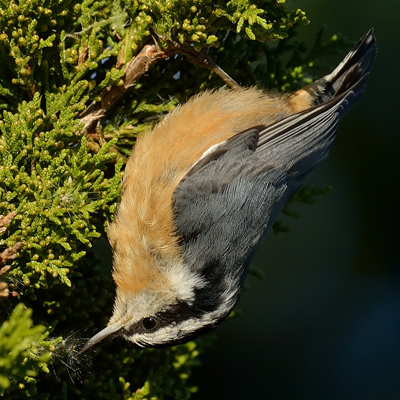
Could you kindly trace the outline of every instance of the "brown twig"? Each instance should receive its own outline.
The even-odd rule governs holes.
[[[204,49],[203,51],[197,51],[192,47],[188,45],[182,45],[176,43],[164,52],[170,56],[177,54],[181,54],[185,56],[189,62],[196,64],[204,68],[208,69],[212,71],[218,76],[231,88],[236,90],[241,89],[241,86],[233,79],[221,68],[214,62],[208,54],[208,49]]]
[[[117,102],[121,99],[127,90],[134,85],[141,76],[148,71],[149,68],[159,60],[166,57],[165,53],[159,50],[157,46],[153,44],[154,45],[145,45],[141,52],[135,57],[129,61],[124,70],[125,71],[124,84],[121,86],[113,86],[105,89],[102,94],[102,100],[99,102],[94,102],[87,107],[80,115],[81,119],[80,121],[84,123],[83,132],[92,133],[95,123],[104,116],[107,111]]]

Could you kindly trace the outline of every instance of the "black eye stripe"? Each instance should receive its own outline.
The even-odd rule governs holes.
[[[186,302],[177,300],[177,302],[164,311],[159,312],[154,315],[143,318],[130,326],[124,327],[124,336],[139,335],[146,334],[153,335],[160,329],[173,326],[192,318],[196,319],[207,313],[207,311],[200,310],[188,305]],[[138,345],[146,347],[149,346],[146,342],[139,337],[136,339]],[[171,341],[170,346],[175,342]],[[159,347],[153,345],[153,347]]]

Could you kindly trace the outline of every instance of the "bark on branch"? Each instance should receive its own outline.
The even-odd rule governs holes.
[[[189,62],[199,65],[212,71],[224,81],[229,86],[234,89],[240,89],[239,85],[209,57],[206,50],[199,52],[189,45],[182,45],[175,43],[170,43],[170,47],[164,50],[160,50],[157,44],[145,45],[138,55],[128,62],[124,69],[124,84],[121,86],[111,86],[105,89],[101,96],[101,101],[91,103],[80,115],[80,120],[84,125],[81,132],[87,134],[89,139],[88,146],[92,151],[97,152],[100,150],[100,140],[97,144],[92,137],[96,130],[95,126],[98,121],[105,116],[106,112],[123,97],[127,90],[135,84],[149,69],[149,68],[160,60],[179,54],[184,55]],[[112,149],[118,154],[119,158],[123,156],[119,154],[118,149]]]
[[[130,60],[124,69],[125,73],[124,80],[124,84],[121,86],[112,86],[104,90],[102,94],[102,100],[99,102],[94,102],[87,107],[80,115],[81,119],[79,120],[85,125],[82,129],[83,132],[92,133],[94,130],[94,126],[98,120],[102,118],[111,107],[120,100],[129,88],[133,86],[142,75],[147,72],[150,67],[161,59],[166,57],[164,52],[160,51],[155,45],[146,45],[139,54]]]

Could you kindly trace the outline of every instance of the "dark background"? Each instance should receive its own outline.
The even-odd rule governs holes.
[[[356,0],[299,0],[288,2],[289,8],[303,8],[312,24],[300,30],[300,35],[311,43],[315,34],[323,24],[327,24],[326,38],[340,32],[355,41],[374,26],[378,42],[378,56],[363,100],[341,124],[336,143],[330,157],[310,177],[308,184],[333,184],[334,190],[323,197],[317,206],[296,205],[295,209],[302,213],[303,220],[286,220],[293,228],[292,232],[278,235],[269,234],[253,263],[264,272],[266,279],[262,282],[251,276],[248,280],[251,289],[243,295],[239,307],[244,312],[241,317],[226,322],[219,328],[216,342],[203,358],[203,367],[195,372],[193,380],[201,389],[193,398],[210,400],[261,399],[331,400],[342,399],[400,399],[400,338],[399,205],[400,135],[398,131],[400,54],[399,38],[400,4],[397,0],[374,1]]]

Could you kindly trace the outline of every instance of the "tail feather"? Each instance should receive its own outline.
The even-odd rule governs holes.
[[[336,68],[333,72],[316,81],[310,85],[315,91],[314,106],[323,103],[352,89],[356,95],[353,99],[353,104],[350,104],[350,108],[354,104],[361,98],[366,82],[370,72],[376,53],[376,39],[371,28],[359,41],[355,47],[351,50],[343,60]],[[352,88],[356,85],[358,86],[357,91]],[[364,83],[361,86],[356,84],[360,82]]]
[[[255,152],[278,168],[283,168],[299,182],[303,182],[306,177],[328,153],[334,140],[339,121],[361,98],[376,54],[376,45],[372,28],[345,58],[332,73],[315,82],[307,87],[306,91],[316,98],[315,105],[301,112],[292,115],[266,128],[260,132],[260,138]]]

